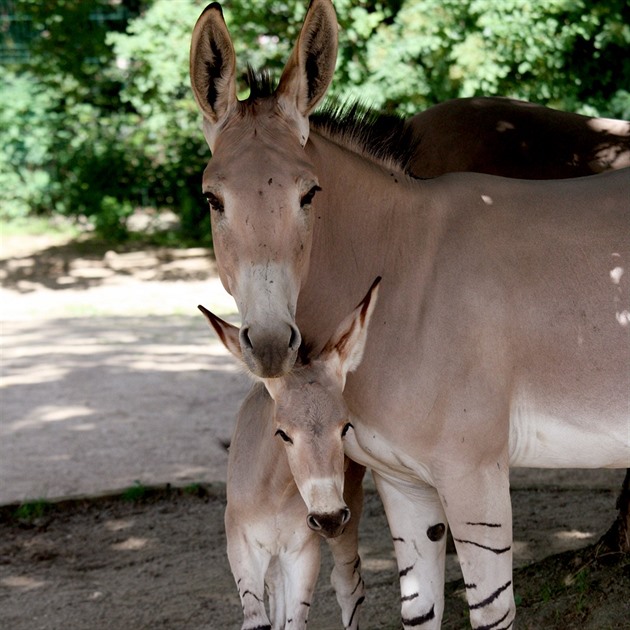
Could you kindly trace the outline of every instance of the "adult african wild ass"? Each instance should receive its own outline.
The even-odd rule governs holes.
[[[448,172],[471,171],[524,179],[549,179],[579,177],[630,166],[630,122],[619,120],[583,116],[512,99],[493,97],[477,97],[450,100],[432,107],[408,119],[406,124],[411,132],[414,148],[408,171],[419,177],[435,177]]]
[[[405,175],[394,155],[374,154],[364,140],[362,124],[336,124],[335,113],[309,121],[309,115],[325,94],[335,69],[337,22],[331,0],[312,0],[294,50],[274,91],[268,81],[252,78],[250,98],[240,103],[236,98],[234,50],[218,4],[208,6],[194,28],[191,52],[192,89],[204,116],[204,132],[213,156],[204,174],[203,187],[210,203],[215,251],[222,283],[235,298],[242,320],[240,341],[243,359],[252,372],[264,378],[279,376],[292,369],[303,334],[319,351],[356,300],[358,288],[382,274],[383,283],[362,362],[354,375],[349,375],[344,394],[354,426],[345,437],[345,451],[353,460],[372,468],[392,530],[401,578],[403,624],[410,627],[439,628],[443,609],[444,531],[450,525],[464,576],[472,627],[508,628],[514,624],[509,466],[564,467],[629,467],[627,402],[628,374],[628,229],[630,214],[630,171],[622,170],[573,180],[527,181],[464,173],[417,181]]]
[[[264,387],[254,386],[243,409],[252,404],[259,409],[255,416],[240,413],[229,451],[226,513],[225,518],[229,560],[237,585],[244,614],[243,629],[271,628],[264,606],[264,587],[267,583],[273,628],[305,628],[320,567],[320,536],[325,536],[331,549],[334,563],[331,579],[342,613],[343,628],[355,630],[359,627],[359,607],[365,598],[358,551],[358,518],[351,518],[351,511],[360,514],[362,506],[361,471],[354,470],[358,465],[344,457],[343,439],[351,427],[342,394],[348,372],[355,370],[361,360],[370,318],[376,302],[378,289],[376,281],[363,301],[340,325],[321,353],[281,378],[263,379]],[[199,306],[225,346],[237,359],[242,360],[238,329]],[[345,466],[353,467],[348,484],[344,485]],[[272,399],[264,395],[265,387]]]

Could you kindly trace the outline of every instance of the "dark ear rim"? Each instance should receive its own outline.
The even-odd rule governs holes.
[[[239,335],[240,331],[238,327],[233,325],[217,316],[202,305],[198,305],[198,309],[202,312],[208,322],[214,330],[222,343],[225,347],[234,357],[243,362],[242,353],[239,340]]]
[[[306,117],[313,111],[324,97],[333,78],[337,59],[338,45],[338,26],[335,10],[330,0],[312,0],[307,11],[298,39],[281,77],[277,91],[278,95],[293,101],[301,115]]]
[[[357,368],[363,355],[371,318],[374,312],[378,296],[378,288],[382,279],[379,275],[373,282],[365,296],[354,309],[339,325],[321,352],[318,360],[328,361],[336,356],[340,359],[343,373],[352,372]]]
[[[191,41],[189,68],[191,85],[195,101],[206,119],[210,122],[216,124],[227,114],[231,106],[237,101],[235,76],[236,72],[236,54],[223,15],[221,5],[214,1],[204,9],[194,26]]]

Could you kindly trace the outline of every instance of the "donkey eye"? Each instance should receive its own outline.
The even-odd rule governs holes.
[[[305,194],[301,197],[300,204],[303,209],[306,205],[310,205],[316,193],[322,189],[317,185],[315,185]]]
[[[293,440],[283,431],[280,429],[278,429],[275,434],[276,435],[280,436],[281,439],[285,442],[291,444],[293,444]]]
[[[210,192],[204,192],[204,196],[213,210],[220,213],[224,211],[224,207],[222,202],[217,196]]]
[[[342,438],[345,437],[345,436],[350,428],[352,428],[354,429],[353,425],[350,423],[348,423],[343,427],[342,432]]]

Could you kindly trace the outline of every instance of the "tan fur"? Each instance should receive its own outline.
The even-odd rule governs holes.
[[[346,384],[345,395],[355,428],[344,447],[353,460],[372,468],[392,528],[401,575],[403,625],[438,628],[442,615],[444,546],[425,533],[451,527],[466,584],[472,626],[510,627],[515,613],[511,575],[511,511],[509,493],[509,466],[581,467],[627,467],[630,463],[630,421],[628,416],[630,300],[629,285],[630,169],[561,181],[523,181],[462,172],[420,182],[364,158],[340,141],[311,131],[307,145],[301,148],[300,116],[286,116],[271,96],[247,116],[232,117],[217,133],[216,151],[204,175],[204,187],[224,199],[224,212],[211,214],[220,275],[236,300],[251,338],[260,329],[259,341],[240,340],[249,368],[261,377],[272,377],[288,370],[294,359],[289,330],[294,326],[320,350],[364,287],[377,275],[383,276],[383,288],[362,363]],[[320,188],[312,203],[302,208],[299,200],[314,183]],[[321,0],[310,8],[330,5]]]

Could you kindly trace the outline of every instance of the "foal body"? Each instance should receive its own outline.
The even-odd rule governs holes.
[[[370,319],[377,296],[376,282],[366,297],[350,316],[344,320],[319,355],[282,378],[266,379],[253,387],[240,411],[229,451],[225,522],[230,566],[236,581],[244,613],[243,630],[270,628],[305,628],[320,565],[320,541],[323,536],[331,549],[334,565],[331,580],[341,609],[344,628],[357,630],[359,626],[359,608],[365,597],[358,552],[358,528],[363,498],[362,483],[364,468],[344,457],[343,440],[352,429],[342,394],[348,372],[354,370],[360,362]],[[228,350],[242,361],[237,329],[199,306]],[[264,606],[264,585],[269,595],[270,624]]]

